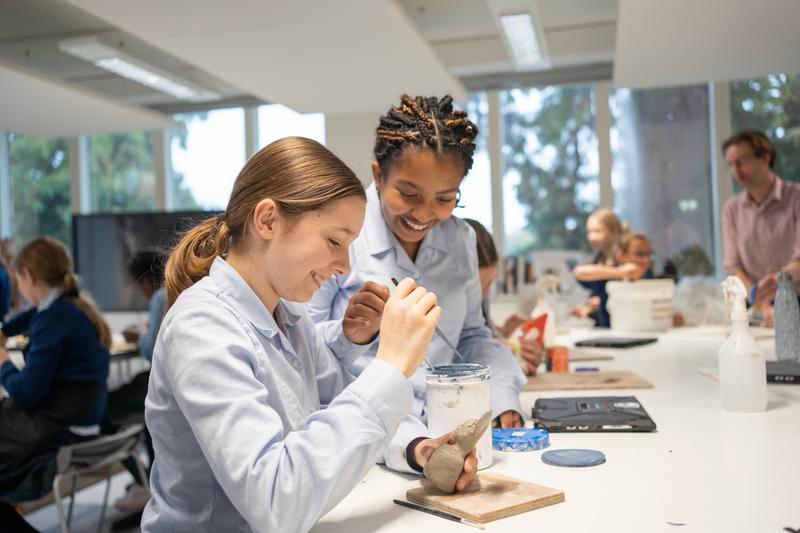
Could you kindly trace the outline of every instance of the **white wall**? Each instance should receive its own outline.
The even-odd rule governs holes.
[[[379,120],[379,114],[374,112],[366,113],[338,114],[326,114],[325,118],[326,128],[326,143],[328,148],[345,162],[352,169],[365,185],[372,182],[372,175],[370,166],[373,159],[372,152],[375,140],[375,133]]]

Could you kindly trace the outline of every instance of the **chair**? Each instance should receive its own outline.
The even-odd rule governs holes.
[[[145,488],[150,491],[144,468],[138,456],[138,445],[144,426],[140,424],[135,424],[122,429],[113,435],[104,436],[88,441],[60,447],[56,457],[57,472],[53,482],[53,492],[62,533],[68,533],[75,499],[75,488],[80,475],[106,468],[106,485],[99,523],[98,532],[102,529],[108,501],[113,465],[130,457],[135,461],[140,475],[145,484]],[[61,483],[65,479],[71,479],[69,511],[65,517]]]

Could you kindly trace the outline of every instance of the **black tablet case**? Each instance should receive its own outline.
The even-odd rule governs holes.
[[[611,337],[600,337],[596,338],[585,339],[574,343],[576,347],[593,347],[616,348],[629,348],[648,344],[656,342],[658,338],[633,338]]]
[[[634,396],[623,396],[613,397],[606,396],[602,397],[581,397],[538,399],[535,403],[532,412],[536,427],[553,432],[647,432],[656,430],[656,425],[644,408]]]

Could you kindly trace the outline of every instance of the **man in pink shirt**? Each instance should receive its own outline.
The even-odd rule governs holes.
[[[772,143],[764,134],[756,131],[742,131],[727,139],[722,145],[722,151],[732,174],[745,190],[727,201],[723,210],[724,266],[729,275],[737,275],[748,289],[751,303],[764,312],[768,319],[772,316],[771,304],[774,299],[777,287],[777,272],[786,271],[791,274],[795,284],[795,290],[800,295],[800,184],[782,179],[774,173],[776,152]]]

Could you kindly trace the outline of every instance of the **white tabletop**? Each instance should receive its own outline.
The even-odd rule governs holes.
[[[653,389],[522,393],[521,403],[527,417],[537,397],[635,395],[658,425],[655,433],[579,434],[550,434],[551,448],[588,448],[603,451],[608,462],[596,467],[574,469],[549,466],[540,461],[542,451],[524,453],[494,452],[492,471],[563,490],[566,502],[485,524],[487,531],[552,532],[745,532],[749,533],[784,532],[784,527],[800,528],[800,385],[769,385],[769,410],[755,414],[733,413],[721,410],[718,383],[696,369],[717,366],[717,351],[726,336],[720,329],[694,330],[688,327],[661,334],[656,344],[625,350],[595,350],[616,356],[614,360],[578,364],[608,370],[632,370],[653,383]],[[466,531],[472,528],[392,504],[392,498],[405,499],[405,492],[419,483],[418,477],[399,475],[376,465],[362,482],[311,531],[318,532],[345,532],[454,531]],[[567,342],[599,334],[595,331],[576,332],[560,341]],[[766,352],[773,353],[770,340],[761,340]]]

